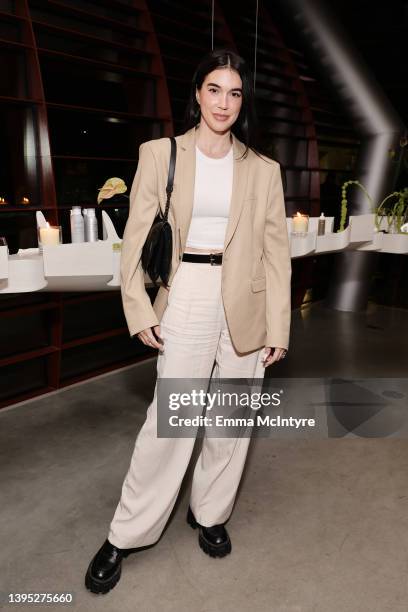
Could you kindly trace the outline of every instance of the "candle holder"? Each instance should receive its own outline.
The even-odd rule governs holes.
[[[62,244],[62,225],[54,226],[50,226],[47,222],[47,226],[37,227],[37,231],[39,252],[43,254],[43,246],[56,245]]]
[[[0,247],[3,246],[7,247],[7,251],[9,254],[8,244],[5,236],[0,236]]]
[[[308,233],[309,219],[309,215],[300,213],[292,214],[292,228],[291,232],[292,236],[297,237],[305,237]]]

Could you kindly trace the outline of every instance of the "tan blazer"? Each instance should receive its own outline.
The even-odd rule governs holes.
[[[235,349],[241,353],[252,351],[266,346],[288,348],[291,316],[291,260],[280,168],[277,162],[260,158],[249,149],[246,159],[238,160],[245,148],[244,144],[233,135],[233,183],[231,205],[226,232],[222,270],[222,293],[227,322]],[[123,237],[121,257],[121,291],[124,311],[131,336],[145,329],[159,324],[167,305],[168,291],[162,284],[152,305],[144,283],[150,279],[141,268],[141,251],[151,226],[160,206],[165,211],[167,177],[170,154],[170,139],[160,138],[141,143],[139,151],[139,162],[130,193],[130,211]],[[177,153],[175,174],[168,219],[173,231],[172,269],[169,280],[171,284],[184,252],[192,214],[195,176],[195,156],[196,127],[176,137]]]

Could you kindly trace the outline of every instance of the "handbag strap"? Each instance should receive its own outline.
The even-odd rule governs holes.
[[[169,166],[168,179],[166,188],[167,198],[164,216],[164,219],[167,220],[168,212],[170,204],[170,197],[173,190],[174,172],[175,174],[176,156],[177,146],[175,137],[169,137],[171,142],[171,152]]]

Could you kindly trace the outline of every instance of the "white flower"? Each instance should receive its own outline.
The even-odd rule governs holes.
[[[108,199],[117,194],[125,193],[127,189],[125,182],[121,179],[116,177],[112,177],[106,181],[102,188],[99,189],[99,193],[97,199],[98,204],[104,199]]]

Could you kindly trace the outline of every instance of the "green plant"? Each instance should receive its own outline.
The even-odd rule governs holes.
[[[408,188],[398,191],[394,191],[386,196],[378,206],[374,206],[373,201],[366,189],[358,180],[350,180],[343,183],[342,188],[341,213],[340,224],[338,232],[344,231],[347,214],[348,203],[347,198],[347,188],[351,185],[356,185],[362,189],[371,205],[371,212],[375,214],[374,223],[379,232],[381,225],[381,221],[383,217],[387,217],[388,227],[388,232],[394,226],[395,231],[398,233],[401,227],[408,218]],[[397,201],[391,205],[389,203],[393,198],[397,198]]]
[[[345,230],[345,225],[347,214],[347,209],[348,205],[347,198],[347,188],[351,185],[355,184],[362,189],[369,201],[371,205],[373,211],[374,207],[373,202],[365,187],[357,180],[350,180],[343,183],[342,188],[341,211],[340,225],[337,231],[338,232]]]
[[[393,226],[397,233],[401,231],[399,230],[406,220],[408,213],[408,188],[405,188],[400,191],[395,191],[386,196],[376,208],[375,213],[375,225],[378,231],[380,230],[382,217],[386,217],[388,224],[388,232]],[[397,201],[392,205],[385,205],[393,198],[397,198]]]

